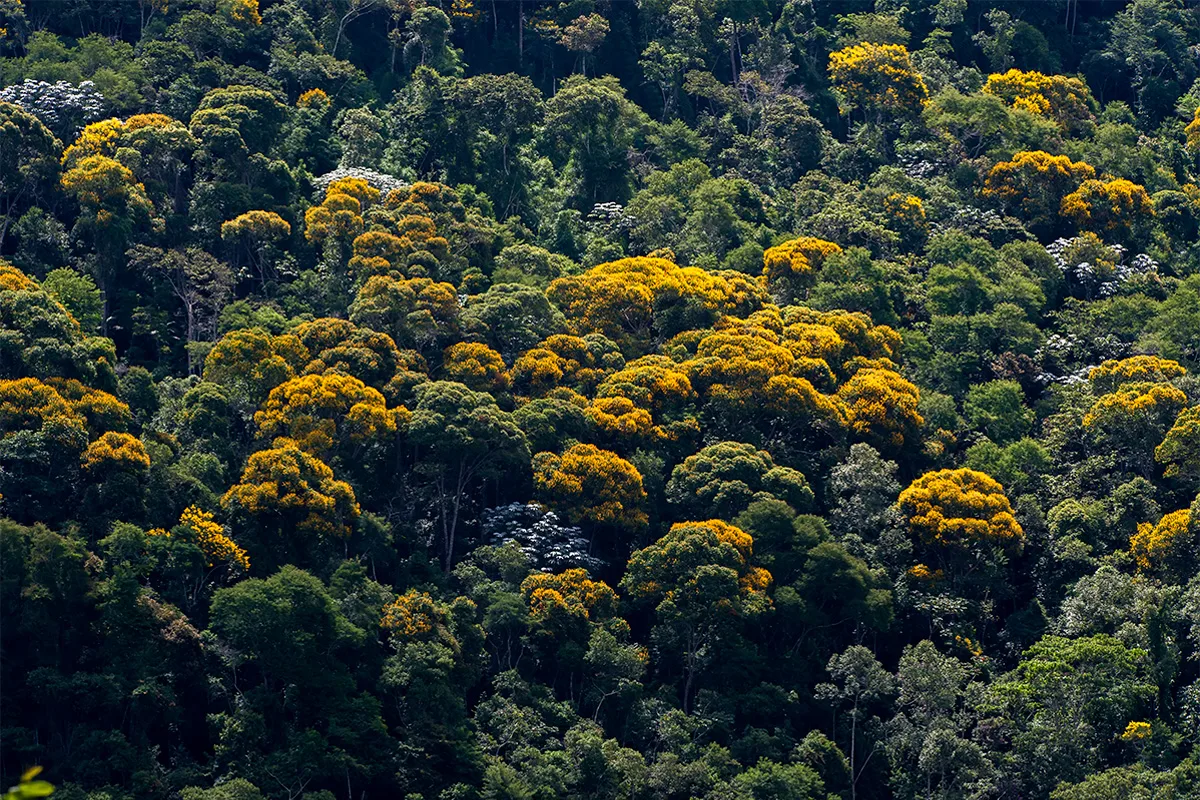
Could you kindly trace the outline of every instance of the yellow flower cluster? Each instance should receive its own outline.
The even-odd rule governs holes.
[[[1193,543],[1194,534],[1191,529],[1190,509],[1183,509],[1164,515],[1155,526],[1143,522],[1130,540],[1130,548],[1140,570],[1151,571],[1163,566],[1171,560],[1184,554]]]
[[[535,619],[544,618],[559,611],[564,611],[570,615],[598,621],[617,615],[617,596],[611,587],[601,581],[589,580],[587,570],[575,568],[556,574],[535,573],[526,578],[520,585],[520,589],[530,607],[531,614]]]
[[[665,322],[664,315],[681,306],[691,306],[711,313],[714,319],[726,314],[749,313],[761,307],[767,301],[763,288],[747,275],[733,272],[714,273],[695,267],[680,267],[664,258],[634,257],[598,265],[582,274],[554,279],[547,291],[548,298],[563,311],[572,327],[578,333],[597,332],[615,340],[633,345],[649,341]]]
[[[87,423],[81,414],[51,386],[34,378],[22,378],[15,380],[0,380],[0,436],[21,430],[40,431],[50,439],[62,445],[82,448],[87,440]]]
[[[260,436],[267,439],[282,437],[294,440],[301,449],[321,457],[330,456],[336,445],[347,442],[361,444],[371,442],[385,442],[407,423],[410,414],[403,406],[387,410],[385,399],[381,393],[352,376],[331,372],[326,374],[309,374],[294,378],[272,389],[266,401],[254,417]]]
[[[219,0],[217,9],[234,22],[242,25],[257,26],[261,25],[262,21],[259,10],[259,0]]]
[[[298,532],[322,536],[347,537],[351,532],[351,524],[359,517],[360,509],[350,484],[335,479],[332,469],[322,461],[299,448],[293,440],[277,439],[273,448],[252,454],[249,458],[239,483],[231,487],[222,498],[221,505],[229,511],[244,513],[269,525],[277,523],[281,531],[293,526]]]
[[[443,368],[448,379],[460,382],[477,391],[500,392],[508,390],[510,379],[503,358],[499,353],[482,343],[459,342],[444,350]]]
[[[301,108],[324,108],[330,106],[330,100],[328,94],[320,88],[315,88],[306,91],[298,97],[296,105]]]
[[[1062,216],[1073,221],[1081,227],[1098,228],[1109,231],[1124,230],[1144,219],[1155,215],[1154,204],[1143,186],[1122,178],[1108,180],[1084,180],[1077,189],[1063,198],[1060,209]]]
[[[842,252],[842,248],[837,244],[813,237],[799,237],[769,248],[764,253],[764,265],[763,274],[769,283],[792,278],[807,278],[820,269],[822,263],[828,256]]]
[[[418,638],[437,630],[446,632],[449,621],[445,610],[428,593],[410,590],[384,607],[381,622],[382,627],[397,636],[405,638]]]
[[[890,113],[920,111],[928,102],[928,90],[923,78],[912,65],[908,50],[901,45],[864,42],[831,53],[828,68],[832,83],[847,107]]]
[[[1091,117],[1091,107],[1094,103],[1086,85],[1077,78],[1055,75],[1046,75],[1040,72],[1011,69],[1006,72],[989,75],[982,92],[999,97],[1014,108],[1025,110],[1038,115],[1052,118],[1064,128]]]
[[[838,391],[837,395],[846,405],[849,412],[851,429],[861,436],[898,448],[917,434],[924,421],[918,410],[920,395],[918,387],[893,370],[868,367],[857,371]]]
[[[643,505],[646,499],[641,474],[633,464],[614,453],[589,444],[575,444],[560,456],[552,453],[539,453],[534,460],[534,485],[537,496],[549,505],[563,510],[572,522],[635,529],[643,528],[648,521]]]
[[[1107,360],[1089,371],[1088,378],[1094,388],[1103,391],[1111,391],[1126,383],[1137,382],[1165,382],[1187,375],[1187,369],[1173,360],[1154,355],[1137,355],[1119,360]]]
[[[1185,410],[1177,417],[1161,443],[1155,450],[1155,460],[1165,466],[1164,475],[1168,477],[1200,476],[1200,405]]]
[[[362,179],[347,177],[333,181],[328,187],[322,203],[307,210],[305,214],[305,237],[311,242],[320,244],[330,238],[350,242],[363,232],[364,222],[363,213],[365,209],[379,200],[380,192]]]
[[[899,504],[908,519],[911,530],[925,543],[943,547],[966,548],[981,541],[1007,546],[1020,545],[1025,534],[1015,518],[1009,501],[1002,486],[987,474],[969,469],[946,469],[924,474],[915,481],[899,495]]]
[[[1121,736],[1121,740],[1127,742],[1138,742],[1149,738],[1152,733],[1152,727],[1151,723],[1143,721],[1130,721]]]
[[[1062,208],[1063,198],[1075,191],[1082,183],[1095,178],[1095,168],[1084,162],[1075,162],[1065,155],[1053,155],[1042,150],[1016,152],[1010,161],[1000,161],[992,167],[984,179],[983,196],[996,199],[1005,204],[1015,206],[1029,219],[1043,223],[1057,219]]]
[[[1104,395],[1098,399],[1084,416],[1082,423],[1085,428],[1114,427],[1140,421],[1151,421],[1163,418],[1174,419],[1187,404],[1187,396],[1183,391],[1169,384],[1141,382],[1124,384],[1116,391]]]
[[[283,239],[291,235],[291,225],[276,213],[263,210],[251,210],[223,223],[221,227],[221,239],[227,241],[244,238],[259,245]]]
[[[84,469],[95,474],[103,472],[119,472],[123,471],[136,472],[148,470],[150,466],[150,459],[141,440],[129,434],[112,432],[107,432],[91,443],[82,455],[81,462]]]
[[[249,571],[250,561],[247,552],[225,534],[224,527],[215,521],[213,514],[193,505],[184,510],[176,527],[172,532],[154,528],[146,533],[151,536],[171,537],[175,535],[180,538],[194,543],[205,556],[208,567],[213,567],[218,562],[230,563],[244,571]]]

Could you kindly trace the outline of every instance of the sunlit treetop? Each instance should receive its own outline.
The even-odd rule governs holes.
[[[560,456],[552,453],[540,453],[533,459],[535,496],[541,501],[560,511],[573,523],[635,531],[644,528],[648,522],[644,507],[647,500],[640,473],[633,464],[613,452],[588,444],[575,444]]]
[[[139,472],[149,469],[151,461],[141,440],[127,433],[108,432],[103,434],[89,445],[83,454],[81,460],[82,467],[96,479],[101,479],[115,472]]]
[[[1168,424],[1187,406],[1187,397],[1183,391],[1170,384],[1145,382],[1122,383],[1118,389],[1098,398],[1083,418],[1084,428],[1104,428],[1124,425],[1138,419],[1162,421]]]
[[[462,383],[476,391],[500,392],[508,390],[510,379],[506,366],[500,354],[485,344],[479,343],[459,342],[446,349],[443,355],[443,368],[448,379]]]
[[[351,485],[336,479],[332,469],[318,458],[305,452],[289,439],[278,439],[271,448],[254,453],[249,457],[239,482],[231,487],[221,499],[221,506],[234,515],[244,514],[265,528],[286,536],[292,531],[322,537],[348,537],[361,511]]]
[[[1194,576],[1197,562],[1200,557],[1200,526],[1193,520],[1192,510],[1186,508],[1166,514],[1155,524],[1141,523],[1130,540],[1130,550],[1136,562],[1139,572],[1155,575],[1177,583],[1185,583]]]
[[[1173,360],[1154,355],[1136,355],[1127,358],[1107,360],[1089,371],[1088,378],[1095,391],[1102,394],[1113,390],[1126,383],[1141,382],[1167,382],[1188,374],[1186,368]]]
[[[1165,477],[1193,479],[1200,477],[1200,406],[1195,406],[1180,413],[1155,451],[1155,460],[1164,466]]]
[[[534,573],[521,582],[520,590],[529,605],[531,614],[536,619],[545,618],[560,612],[598,622],[616,615],[618,598],[612,588],[602,581],[591,580],[586,570],[575,567],[556,574]]]
[[[1080,123],[1091,119],[1095,102],[1087,86],[1077,78],[1058,75],[1046,75],[1040,72],[1011,69],[1006,72],[989,75],[982,92],[999,97],[1013,107],[1052,119],[1065,129],[1075,128]]]
[[[818,238],[805,236],[789,240],[765,250],[763,260],[763,276],[774,294],[782,303],[801,295],[804,287],[811,285],[826,257],[843,251],[839,245]]]
[[[846,111],[861,110],[868,119],[880,123],[889,117],[898,117],[919,113],[928,102],[928,89],[922,76],[913,66],[907,49],[902,45],[861,42],[830,54],[828,70],[832,84],[839,95]]]
[[[918,478],[900,494],[898,501],[912,531],[923,543],[950,548],[968,548],[977,543],[993,543],[1004,547],[1019,546],[1024,538],[1024,532],[1015,518],[1009,501],[1002,486],[987,474],[969,469],[946,469],[928,473]]]
[[[662,341],[682,330],[707,326],[726,314],[743,316],[762,306],[766,299],[763,290],[743,275],[721,275],[696,268],[682,268],[662,258],[635,257],[601,264],[580,275],[558,278],[551,283],[547,293],[550,299],[564,313],[575,334],[600,333],[620,343],[627,352],[645,352],[656,340]]]

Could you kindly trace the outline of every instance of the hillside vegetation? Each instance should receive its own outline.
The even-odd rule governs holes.
[[[445,0],[0,0],[0,778],[14,800],[411,800],[1197,800],[1200,787],[1200,7],[1189,0],[975,2],[971,0]]]

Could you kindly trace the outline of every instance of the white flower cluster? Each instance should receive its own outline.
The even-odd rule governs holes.
[[[543,572],[554,573],[567,569],[582,567],[594,573],[603,563],[589,553],[589,542],[583,536],[580,528],[562,524],[556,514],[535,503],[514,503],[482,511],[481,524],[485,544],[498,545],[515,542],[527,556],[533,566]]]
[[[326,190],[332,182],[345,178],[355,178],[363,180],[373,187],[380,190],[384,198],[395,190],[406,189],[411,185],[407,182],[390,175],[359,167],[340,167],[332,171],[313,178],[313,184],[318,190],[318,200],[322,199]]]
[[[58,136],[72,138],[87,124],[103,118],[107,104],[105,98],[92,81],[83,81],[77,86],[66,81],[50,82],[27,79],[21,83],[0,89],[0,101],[11,102],[36,116]]]

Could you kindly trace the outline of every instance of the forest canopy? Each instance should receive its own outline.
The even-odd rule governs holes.
[[[50,796],[67,800],[1187,800],[1200,791],[1200,7],[1189,0],[634,0],[0,0],[0,776],[11,800]]]

